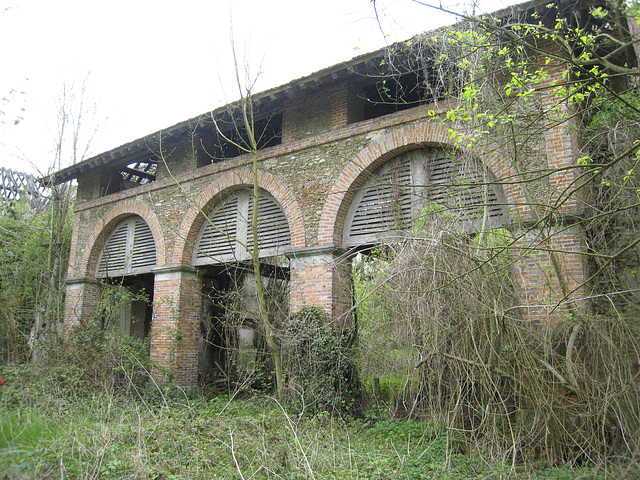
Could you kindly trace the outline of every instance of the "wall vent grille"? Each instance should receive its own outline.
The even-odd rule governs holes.
[[[108,237],[103,247],[99,257],[97,273],[98,278],[112,277],[132,275],[150,272],[156,263],[156,253],[153,235],[149,227],[141,217],[132,216],[117,224]]]
[[[195,266],[248,260],[254,244],[251,223],[253,208],[253,196],[250,190],[238,190],[227,197],[214,209],[205,221],[196,238],[193,260]],[[290,232],[286,215],[276,200],[265,191],[261,191],[258,201],[258,226],[259,254],[261,258],[282,254],[290,245]]]

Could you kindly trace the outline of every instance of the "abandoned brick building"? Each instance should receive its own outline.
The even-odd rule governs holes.
[[[515,234],[527,223],[530,232],[519,240],[529,253],[514,260],[524,315],[533,321],[544,320],[558,301],[558,289],[549,273],[550,259],[545,249],[535,250],[538,239],[531,225],[530,201],[514,179],[518,177],[511,150],[496,138],[471,146],[459,145],[451,133],[466,128],[444,118],[448,105],[435,94],[419,96],[416,86],[430,78],[401,75],[394,84],[410,93],[399,103],[382,98],[384,51],[378,51],[326,69],[253,96],[259,140],[257,181],[260,189],[258,239],[261,255],[279,278],[288,283],[288,308],[293,313],[306,306],[319,306],[335,319],[348,319],[352,307],[351,262],[355,253],[408,230],[426,203],[446,202],[444,192],[460,178],[466,178],[466,188],[455,196],[462,221],[467,221],[480,209],[491,226],[506,227]],[[185,121],[59,171],[52,177],[54,182],[78,181],[74,228],[66,291],[65,328],[69,330],[95,313],[104,283],[115,280],[135,291],[145,290],[153,302],[133,301],[123,309],[121,328],[135,337],[149,337],[152,361],[161,369],[172,369],[176,381],[185,385],[196,383],[203,320],[221,313],[212,313],[211,296],[228,288],[231,273],[224,267],[246,263],[254,241],[249,224],[254,180],[251,155],[241,152],[231,140],[241,138],[245,132],[232,128],[232,109],[226,107]],[[558,196],[576,179],[572,167],[577,157],[577,137],[569,120],[547,124],[538,130],[529,160],[554,171],[547,180],[546,199]],[[561,247],[559,257],[568,285],[579,298],[586,273],[582,258],[583,240],[579,224],[564,224],[550,240]],[[558,210],[568,218],[581,214],[579,199],[568,198]],[[545,83],[563,82],[563,66],[549,64]],[[538,108],[554,103],[552,90],[540,88]],[[250,344],[252,335],[249,311],[240,337]],[[252,289],[246,281],[241,288]]]

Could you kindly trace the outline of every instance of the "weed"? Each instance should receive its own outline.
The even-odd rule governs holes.
[[[599,472],[587,467],[578,470],[523,464],[514,469],[501,463],[491,463],[465,453],[463,438],[440,422],[389,419],[372,410],[362,418],[354,419],[325,412],[301,415],[269,397],[253,396],[238,397],[223,395],[208,399],[203,396],[168,387],[155,397],[150,393],[115,388],[89,391],[48,387],[52,379],[74,378],[78,374],[73,368],[43,372],[29,366],[17,368],[19,379],[6,367],[1,374],[9,379],[0,392],[0,472],[9,479],[56,478],[105,479],[139,478],[152,479],[232,479],[237,478],[272,479],[398,479],[537,478],[542,479],[597,478]],[[619,478],[628,477],[635,465],[625,464],[615,467]]]

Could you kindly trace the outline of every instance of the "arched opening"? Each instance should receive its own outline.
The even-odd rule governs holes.
[[[253,190],[239,189],[228,195],[212,208],[197,234],[193,251],[192,265],[197,267],[203,278],[203,300],[200,330],[198,373],[203,381],[213,383],[241,382],[256,386],[264,379],[267,370],[265,341],[262,334],[256,295],[256,281],[252,264],[253,252],[256,245],[261,267],[261,283],[267,294],[270,315],[287,314],[289,263],[283,253],[292,245],[288,221],[284,211],[276,199],[263,189],[259,191],[257,215],[257,245],[254,239],[252,219],[254,210]]]
[[[396,156],[371,173],[355,194],[346,217],[343,239],[344,247],[356,247],[404,238],[420,226],[420,222],[435,211],[440,211],[454,219],[461,228],[469,231],[480,229],[494,228],[504,223],[506,216],[504,197],[491,172],[475,158],[466,156],[452,148],[430,147],[410,151]]]
[[[227,196],[213,209],[204,222],[196,238],[193,259],[194,266],[244,261],[249,260],[253,251],[254,243],[252,228],[253,202],[253,192],[247,189],[241,189]],[[262,189],[259,194],[257,231],[258,235],[259,257],[262,258],[280,255],[291,245],[288,221],[285,214],[275,198]]]
[[[110,290],[109,301],[103,305],[104,312],[116,325],[117,330],[138,340],[145,340],[149,335],[151,326],[154,277],[151,271],[156,265],[156,249],[153,234],[146,222],[140,216],[132,215],[119,222],[109,234],[99,254],[95,278],[101,279]]]
[[[438,384],[438,373],[415,367],[425,358],[436,343],[451,340],[447,335],[455,337],[455,322],[451,322],[451,332],[436,338],[429,325],[436,322],[445,323],[478,297],[489,303],[494,301],[486,284],[491,275],[484,275],[476,262],[488,259],[487,268],[492,268],[498,248],[487,247],[487,242],[499,242],[498,236],[507,220],[507,210],[503,192],[491,171],[480,160],[449,147],[432,146],[401,153],[365,175],[346,210],[342,241],[352,254],[354,316],[359,336],[359,368],[364,383],[378,405],[385,405],[394,413],[401,415],[415,414],[431,392],[429,386]],[[485,322],[484,310],[477,309],[477,322]]]
[[[116,225],[109,235],[100,253],[96,275],[99,278],[109,278],[126,276],[145,273],[149,273],[156,263],[156,252],[154,239],[150,228],[142,218],[134,215],[123,220]]]

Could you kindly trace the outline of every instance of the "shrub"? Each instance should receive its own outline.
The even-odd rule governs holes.
[[[308,307],[289,317],[283,325],[281,342],[286,373],[288,377],[288,392],[291,405],[299,410],[314,414],[319,411],[356,413],[359,407],[360,386],[355,367],[352,345],[354,332],[351,328],[332,325],[324,311],[317,307]]]

